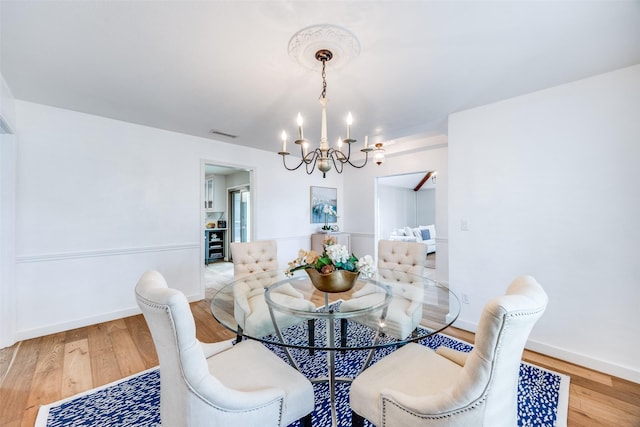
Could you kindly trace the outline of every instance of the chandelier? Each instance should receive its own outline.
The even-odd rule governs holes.
[[[311,174],[317,166],[325,179],[326,174],[333,167],[338,173],[342,173],[345,163],[357,169],[364,167],[368,161],[369,153],[373,151],[374,160],[379,166],[384,160],[384,150],[381,143],[376,143],[374,147],[368,145],[368,136],[365,135],[364,146],[359,150],[365,154],[364,163],[356,164],[351,161],[352,144],[357,143],[356,139],[351,138],[351,127],[353,120],[351,113],[346,116],[346,139],[339,138],[335,147],[330,146],[327,137],[327,131],[326,108],[328,101],[326,97],[326,63],[334,57],[330,49],[320,49],[315,54],[315,60],[322,62],[322,89],[319,100],[322,107],[321,120],[321,131],[319,147],[309,151],[310,142],[304,138],[303,119],[299,112],[297,118],[298,138],[293,142],[300,147],[301,160],[295,167],[288,167],[286,158],[290,153],[286,150],[287,140],[287,133],[283,130],[281,135],[282,141],[282,149],[278,154],[282,156],[284,167],[291,172],[305,165],[307,174]]]

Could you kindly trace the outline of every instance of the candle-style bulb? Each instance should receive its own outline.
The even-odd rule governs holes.
[[[350,127],[353,121],[353,118],[351,112],[349,112],[346,120],[347,126],[347,134],[346,139],[349,140],[350,138]]]
[[[286,143],[287,135],[285,131],[283,130],[281,135],[282,143],[282,152],[286,152]]]
[[[299,140],[303,140],[304,139],[303,134],[303,126],[302,128],[303,122],[303,120],[300,112],[297,116],[297,121],[299,133]]]

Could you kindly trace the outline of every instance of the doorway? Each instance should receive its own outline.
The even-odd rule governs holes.
[[[380,239],[389,239],[393,235],[395,239],[409,241],[413,238],[427,245],[428,251],[425,267],[436,268],[436,262],[435,226],[436,220],[436,179],[433,170],[406,174],[378,177],[376,189],[376,203],[378,215],[377,234]],[[429,227],[429,238],[424,241],[422,233],[419,240],[412,234],[406,232],[415,232],[419,226]]]
[[[242,241],[253,239],[254,226],[252,222],[256,215],[254,211],[256,205],[252,199],[256,196],[250,192],[255,178],[254,169],[248,166],[225,164],[213,161],[201,160],[201,200],[200,204],[201,218],[200,226],[202,233],[200,257],[201,269],[201,284],[205,297],[209,297],[222,286],[233,280],[233,267],[229,243],[235,240],[237,234]],[[241,226],[239,235],[235,231],[233,219],[237,211],[241,216]],[[239,191],[239,211],[235,210],[230,195],[234,191]]]
[[[254,195],[250,191],[253,181],[253,170],[247,167],[221,164],[202,160],[202,199],[201,206],[203,206],[201,219],[204,232],[203,246],[204,262],[205,266],[218,261],[231,261],[231,253],[229,243],[233,241],[245,241],[251,238],[253,230],[251,223],[254,213],[250,210],[254,208],[251,199]],[[238,238],[234,232],[233,215],[239,214],[243,217],[241,222],[243,235]],[[244,212],[234,209],[232,214],[234,206],[229,196],[234,191],[238,191],[240,202],[240,207],[244,207]]]

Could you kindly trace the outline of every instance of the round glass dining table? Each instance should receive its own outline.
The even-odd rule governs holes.
[[[211,312],[218,322],[241,337],[253,339],[281,348],[290,362],[296,369],[301,370],[294,354],[301,349],[311,354],[320,351],[326,351],[327,377],[312,378],[312,381],[328,381],[333,425],[337,425],[335,402],[335,385],[337,381],[351,381],[352,378],[336,377],[335,354],[357,350],[370,350],[359,372],[369,366],[375,350],[421,340],[437,333],[450,326],[460,314],[460,302],[456,295],[445,286],[430,278],[395,270],[378,269],[371,278],[359,277],[351,290],[344,292],[330,293],[319,291],[314,286],[305,271],[298,271],[291,277],[286,277],[283,271],[268,271],[245,276],[225,286],[214,295],[211,304]]]

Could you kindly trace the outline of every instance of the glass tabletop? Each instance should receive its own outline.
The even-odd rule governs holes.
[[[316,290],[305,271],[298,271],[291,277],[285,276],[283,271],[267,271],[243,277],[225,286],[216,293],[211,302],[211,311],[215,319],[225,327],[239,335],[279,346],[317,350],[352,350],[369,349],[402,344],[423,339],[448,327],[457,319],[460,311],[460,304],[457,296],[445,286],[432,279],[400,271],[379,269],[371,278],[359,277],[351,290],[337,293],[328,293]]]

